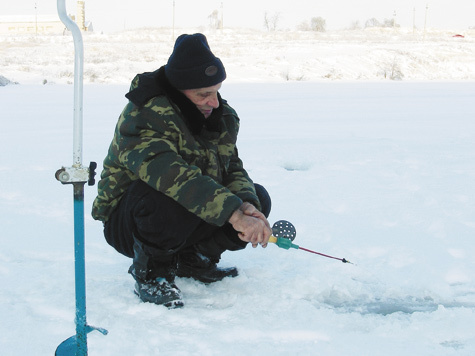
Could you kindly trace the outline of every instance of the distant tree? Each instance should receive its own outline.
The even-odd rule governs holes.
[[[297,26],[297,30],[302,31],[310,31],[310,27],[308,23],[309,22],[304,21],[302,22]]]
[[[270,21],[269,16],[267,12],[267,10],[264,14],[264,28],[268,31],[270,31]]]
[[[388,27],[386,28],[395,27],[395,20],[393,19],[384,19],[382,27]]]
[[[310,21],[310,27],[312,31],[321,32],[325,32],[326,30],[326,20],[321,17],[313,17]]]
[[[400,27],[400,25],[396,24],[396,22],[395,18],[389,19],[384,19],[382,23],[375,18],[370,18],[372,19],[367,20],[365,24],[365,28],[376,27],[390,28],[393,27]]]
[[[219,11],[217,10],[215,10],[208,16],[210,27],[214,29],[219,29],[221,26],[221,22],[219,18]]]
[[[372,19],[368,19],[365,23],[365,28],[376,27],[381,27],[381,23],[375,18],[370,18]]]
[[[278,23],[280,19],[280,14],[281,13],[277,12],[271,15],[266,11],[264,14],[264,27],[265,27],[267,31],[275,31],[277,28]]]
[[[321,17],[312,17],[309,22],[305,21],[301,22],[297,27],[298,30],[303,31],[308,31],[325,32],[326,30],[326,20]]]
[[[348,29],[351,30],[357,30],[361,29],[361,26],[359,21],[355,21],[351,23]]]

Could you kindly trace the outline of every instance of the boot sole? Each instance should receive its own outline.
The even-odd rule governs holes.
[[[141,301],[145,303],[149,303],[158,305],[162,305],[168,308],[169,309],[176,309],[184,307],[184,305],[183,301],[179,300],[174,300],[164,303],[157,303],[151,300],[145,300],[140,296],[139,292],[135,289],[134,288],[134,293]]]

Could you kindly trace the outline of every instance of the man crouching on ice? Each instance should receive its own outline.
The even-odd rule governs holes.
[[[139,74],[134,79],[127,97],[129,101],[119,118],[98,185],[98,195],[94,202],[92,212],[93,217],[104,222],[104,234],[107,242],[123,255],[133,258],[129,273],[136,279],[135,292],[141,300],[174,308],[183,306],[181,292],[175,284],[175,276],[193,278],[204,283],[210,283],[238,275],[237,268],[217,268],[221,254],[227,250],[234,251],[244,249],[249,242],[254,248],[259,244],[265,247],[271,234],[271,228],[267,220],[271,207],[271,200],[265,188],[252,182],[244,168],[236,147],[239,123],[237,114],[218,93],[226,75],[224,65],[211,51],[204,34],[178,36],[168,63],[154,72]]]

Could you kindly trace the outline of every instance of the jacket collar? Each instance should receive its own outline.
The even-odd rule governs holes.
[[[138,86],[125,95],[133,104],[141,108],[152,98],[161,95],[167,96],[169,100],[177,106],[181,112],[187,125],[193,134],[199,134],[204,126],[210,131],[220,131],[220,124],[223,111],[223,101],[219,93],[217,94],[219,103],[219,107],[213,110],[212,114],[206,119],[193,102],[190,101],[183,93],[172,86],[165,75],[164,65],[154,72],[149,72],[138,75]]]

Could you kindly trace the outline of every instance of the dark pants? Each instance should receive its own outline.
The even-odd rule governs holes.
[[[162,259],[172,258],[179,251],[192,245],[200,245],[201,251],[219,259],[219,255],[226,250],[239,250],[245,248],[247,243],[239,239],[237,233],[228,222],[222,227],[209,224],[190,212],[170,198],[154,189],[139,179],[131,184],[117,207],[104,227],[104,234],[107,242],[122,254],[132,258],[134,254],[133,245],[136,238],[146,249],[147,254]],[[268,217],[271,207],[271,199],[266,189],[259,184],[255,184],[256,191],[262,207],[263,214]]]

